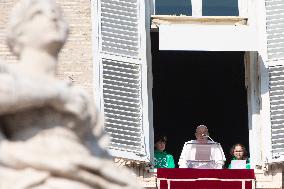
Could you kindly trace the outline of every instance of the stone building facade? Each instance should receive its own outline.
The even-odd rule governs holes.
[[[280,31],[283,24],[283,3],[277,0],[255,1],[256,0],[245,1],[239,0],[239,2],[247,2],[248,6],[242,5],[242,9],[240,9],[241,18],[223,18],[219,19],[221,23],[217,23],[218,19],[213,18],[213,25],[211,20],[206,18],[194,19],[186,17],[152,17],[152,21],[160,19],[160,23],[151,23],[156,25],[163,24],[164,26],[176,24],[201,25],[208,22],[209,28],[213,28],[217,25],[222,25],[220,31],[222,31],[224,25],[237,26],[252,26],[258,30],[257,35],[258,47],[252,47],[248,41],[240,41],[235,45],[229,47],[232,51],[237,46],[239,50],[244,52],[245,56],[244,64],[246,64],[246,80],[248,95],[248,128],[251,156],[257,179],[256,188],[269,189],[278,189],[283,188],[283,159],[278,161],[272,157],[270,148],[271,139],[268,135],[271,131],[270,106],[269,94],[267,92],[270,67],[273,72],[273,63],[279,64],[283,66],[283,53],[281,53],[283,36],[280,36],[280,41],[277,47],[271,50],[271,57],[273,56],[274,50],[279,51],[280,57],[274,59],[267,57],[266,28],[266,14],[273,12],[273,6],[275,6],[276,16],[272,14],[269,18],[272,25],[278,25]],[[57,0],[63,9],[64,15],[70,27],[70,32],[69,37],[59,57],[59,65],[58,74],[59,78],[73,81],[75,84],[83,86],[87,91],[97,99],[101,100],[102,94],[97,90],[98,82],[103,76],[99,75],[99,70],[94,60],[101,52],[101,44],[98,45],[95,36],[100,38],[93,29],[99,29],[92,18],[103,13],[98,10],[97,1],[75,0]],[[128,160],[121,158],[114,159],[118,166],[127,166],[132,168],[134,172],[144,183],[145,187],[151,188],[155,188],[155,173],[150,173],[146,162],[152,161],[147,157],[150,157],[148,150],[142,161],[139,161],[139,156]],[[11,55],[5,43],[5,28],[10,10],[16,2],[16,0],[2,0],[0,4],[0,59],[9,63],[16,63],[15,57]],[[141,54],[145,54],[138,59],[143,61],[137,63],[135,57],[121,57],[116,60],[117,54],[111,52],[109,58],[119,63],[128,63],[132,61],[137,65],[141,65],[146,64],[151,65],[151,58],[147,45],[143,44]],[[152,127],[152,122],[151,103],[146,107],[142,107],[147,113],[143,115],[144,119],[148,120],[148,130],[141,135],[146,137],[147,148],[151,151],[151,147],[153,132],[150,127]],[[144,16],[144,21],[138,27],[148,26],[150,31],[151,9],[149,0],[142,2],[144,10],[142,17]],[[101,0],[105,5],[104,10],[109,11],[114,15],[115,8],[107,1]],[[151,69],[144,69],[144,83],[151,79]],[[150,44],[149,31],[142,31],[146,33],[143,37],[142,43]],[[217,51],[218,44],[214,43],[204,42],[204,47],[209,46]],[[127,149],[124,149],[125,154],[119,152],[117,157],[129,158]],[[172,48],[177,48],[172,50],[177,50],[180,43],[171,43],[172,41],[168,40]],[[122,14],[128,11],[122,6],[116,7]],[[135,6],[140,1],[129,0],[129,5]],[[123,141],[128,141],[128,135],[120,134],[126,138],[114,138]],[[102,57],[101,62],[106,59],[110,48]],[[114,42],[110,36],[103,36],[110,40],[108,43]],[[125,44],[119,40],[120,45],[127,45],[129,41],[126,40]],[[118,28],[123,25],[118,22],[116,25]],[[160,29],[152,27],[152,31]],[[151,96],[151,90],[149,90],[148,97]],[[200,11],[195,14],[200,17]],[[267,163],[266,157],[271,157]],[[121,2],[127,4],[127,0]],[[146,151],[144,145],[142,150]],[[109,67],[116,67],[110,64]],[[283,71],[280,69],[280,76]],[[124,17],[129,18],[129,14]],[[110,47],[115,49],[115,45]],[[141,98],[145,102],[148,100]],[[275,127],[275,132],[279,130]],[[281,134],[278,133],[281,140]],[[143,3],[147,2],[148,6]],[[142,42],[139,37],[138,41]],[[110,19],[106,17],[102,19]],[[241,49],[244,47],[249,49]],[[122,70],[114,70],[119,72]],[[151,84],[147,87],[151,88]],[[144,105],[148,103],[141,103]]]
[[[93,80],[92,47],[92,42],[91,38],[92,34],[91,23],[91,2],[84,0],[75,0],[73,1],[61,0],[57,2],[63,10],[64,17],[69,24],[70,31],[69,36],[66,43],[59,56],[59,62],[58,77],[61,79],[70,80],[76,84],[81,86],[88,91],[91,96],[93,93],[93,89],[92,84]],[[7,23],[9,15],[13,6],[16,4],[17,0],[3,0],[0,4],[0,60],[10,63],[16,63],[16,58],[10,53],[5,41],[5,27]]]

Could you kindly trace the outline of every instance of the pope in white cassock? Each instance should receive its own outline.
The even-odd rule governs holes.
[[[192,140],[185,143],[183,147],[183,149],[178,162],[179,168],[189,168],[210,169],[221,169],[223,166],[226,159],[222,148],[220,144],[212,141],[208,140],[209,135],[207,127],[204,125],[199,125],[196,129],[196,134],[195,132],[196,140]]]

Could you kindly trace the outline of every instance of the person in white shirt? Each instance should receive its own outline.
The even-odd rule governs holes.
[[[192,140],[185,143],[178,162],[179,168],[190,168],[211,169],[221,169],[223,166],[226,159],[222,148],[220,144],[210,140],[208,140],[209,136],[208,128],[204,125],[199,125],[196,129],[196,134],[195,132],[196,140]],[[204,145],[204,144],[208,144],[209,145]]]

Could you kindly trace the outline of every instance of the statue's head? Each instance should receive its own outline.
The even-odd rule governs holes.
[[[13,9],[12,14],[10,18],[10,22],[8,23],[7,40],[8,45],[13,52],[18,56],[20,55],[23,49],[28,48],[33,48],[37,49],[44,50],[53,55],[57,55],[64,43],[67,37],[68,29],[66,22],[62,18],[60,9],[53,0],[21,0],[17,6]]]

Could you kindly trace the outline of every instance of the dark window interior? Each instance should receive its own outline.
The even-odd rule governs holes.
[[[205,124],[209,128],[210,136],[216,141],[221,143],[227,159],[227,164],[231,158],[229,154],[230,148],[235,143],[243,143],[247,148],[249,147],[248,130],[248,121],[247,98],[245,83],[244,52],[212,52],[190,51],[158,51],[158,32],[151,32],[152,50],[153,89],[154,128],[155,134],[163,133],[168,136],[167,151],[173,155],[175,159],[176,167],[184,142],[195,138],[194,135],[196,126],[200,124]]]

